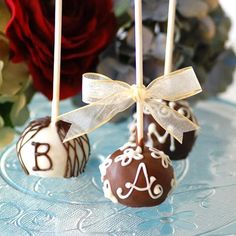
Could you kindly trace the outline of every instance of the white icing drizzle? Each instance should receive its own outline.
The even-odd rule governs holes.
[[[167,155],[162,151],[150,147],[149,149],[151,152],[151,156],[155,159],[161,159],[162,165],[164,168],[168,168],[170,164],[171,167],[172,165],[172,163],[168,155]]]
[[[124,195],[122,194],[123,190],[121,187],[116,190],[116,192],[119,198],[122,199],[127,199],[131,195],[134,190],[142,192],[147,191],[148,191],[149,195],[152,199],[157,199],[161,197],[163,193],[163,188],[160,184],[156,184],[152,191],[152,187],[156,179],[154,176],[148,176],[146,165],[144,163],[140,163],[137,169],[136,175],[134,180],[133,183],[127,182],[125,184],[125,188],[129,189],[129,191],[128,193]],[[143,174],[146,182],[146,186],[144,187],[140,187],[136,186],[139,177],[142,171]]]
[[[183,101],[180,101],[179,104],[183,107],[180,107],[177,111],[177,112],[186,117],[189,119],[191,118],[191,111],[189,106],[187,105],[189,104]],[[177,104],[174,102],[169,102],[169,106],[170,108],[175,109],[175,108]]]
[[[163,142],[164,144],[168,136],[168,132],[166,132],[162,135],[161,135],[157,132],[156,125],[155,123],[150,123],[148,127],[148,140],[150,143],[151,141],[153,146],[153,142],[153,141],[151,137],[152,134],[155,135],[155,136],[158,140],[159,142],[163,144]]]
[[[116,162],[121,162],[121,166],[125,166],[129,165],[132,161],[133,159],[135,160],[139,160],[143,159],[142,150],[142,149],[139,145],[135,150],[131,148],[126,149],[123,153],[124,154],[122,154],[118,156],[113,160]]]
[[[175,141],[174,137],[170,135],[170,151],[173,152],[174,152],[176,148],[175,145]]]
[[[147,140],[145,144],[145,145],[149,147],[153,147],[154,145],[154,141],[152,137],[153,135],[157,139],[159,143],[164,144],[168,138],[169,136],[170,140],[170,144],[169,149],[172,153],[176,150],[175,141],[174,137],[170,135],[168,131],[165,131],[163,135],[160,134],[157,130],[156,124],[154,123],[150,123],[148,127]],[[182,106],[176,111],[182,115],[183,115],[189,119],[192,119],[194,123],[198,123],[197,122],[194,116],[192,116],[192,111],[187,101],[178,101],[178,103]],[[131,146],[131,143],[135,143],[136,139],[136,115],[134,115],[134,121],[129,125],[130,135],[128,145]],[[166,101],[159,101],[164,104],[168,105],[170,108],[175,109],[177,104],[176,102],[171,102],[167,103]],[[163,110],[158,114],[164,116],[168,116],[168,112],[164,110]],[[144,110],[144,114],[149,115],[150,115],[150,113],[146,107]],[[197,132],[195,132],[195,135],[197,135]],[[129,146],[124,146],[127,147]]]
[[[146,106],[144,106],[143,114],[144,113],[146,115],[150,115],[151,114],[149,110],[148,110]],[[135,114],[136,114],[136,113],[135,112]],[[134,117],[134,116],[133,115],[133,117]],[[136,117],[136,116],[135,115],[135,117]]]
[[[117,198],[113,195],[110,184],[109,180],[105,180],[103,184],[103,188],[104,196],[109,199],[114,203],[118,203],[118,202]]]
[[[150,123],[148,127],[147,140],[146,145],[150,147],[153,147],[154,145],[154,141],[152,137],[154,135],[158,141],[159,143],[164,144],[169,136],[170,136],[170,151],[174,152],[175,150],[175,141],[173,136],[169,135],[168,131],[165,131],[163,135],[159,134],[158,130],[157,132],[156,124],[154,123]]]

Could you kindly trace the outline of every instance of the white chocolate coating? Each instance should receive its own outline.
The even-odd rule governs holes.
[[[29,125],[22,134],[18,142],[16,147],[19,159],[23,168],[27,174],[32,175],[43,177],[67,177],[78,176],[84,169],[89,156],[90,149],[88,140],[87,136],[83,136],[69,142],[63,143],[62,140],[65,135],[65,131],[62,129],[58,130],[57,126],[49,126],[41,128],[39,123],[35,126]]]

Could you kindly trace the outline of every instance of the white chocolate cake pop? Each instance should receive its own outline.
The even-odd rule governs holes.
[[[153,147],[162,151],[168,155],[171,160],[178,160],[187,158],[187,157],[193,146],[197,137],[198,132],[195,130],[183,134],[183,140],[182,144],[180,143],[157,123],[148,110],[144,110],[144,145],[149,147]],[[161,101],[176,111],[190,120],[197,124],[197,121],[187,101],[181,101],[173,102]],[[129,129],[130,135],[129,142],[134,143],[136,142],[136,118],[134,114],[134,121],[130,124]],[[163,115],[163,117],[169,114],[161,113],[160,111],[159,115]]]
[[[130,146],[125,146],[121,148],[108,157],[100,167],[101,177],[103,184],[103,189],[105,197],[116,203],[120,203],[132,207],[148,207],[158,205],[163,202],[174,187],[176,183],[175,177],[171,161],[168,156],[163,153],[163,152],[156,149],[146,147],[142,148],[139,146],[134,145]]]
[[[59,121],[54,125],[51,125],[51,121],[50,117],[46,117],[31,122],[23,132],[18,141],[16,147],[19,160],[22,167],[26,174],[39,176],[42,177],[73,177],[77,176],[84,171],[84,169],[89,157],[90,149],[89,141],[87,135],[84,135],[67,142],[63,143],[63,140],[70,126],[67,122]]]

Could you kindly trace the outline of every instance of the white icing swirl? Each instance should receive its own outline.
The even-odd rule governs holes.
[[[178,113],[188,118],[189,119],[190,119],[192,115],[191,116],[191,111],[189,106],[187,102],[182,101],[182,103],[180,100],[179,105],[180,105],[182,106],[178,109],[177,110]],[[169,107],[175,110],[176,110],[175,108],[177,104],[174,102],[169,102]]]
[[[160,184],[156,184],[153,189],[154,181],[155,183],[156,179],[154,176],[150,176],[149,178],[146,166],[144,163],[140,163],[137,169],[136,175],[134,180],[133,183],[129,182],[126,182],[125,184],[125,188],[129,190],[127,194],[123,194],[123,188],[119,187],[116,191],[117,194],[120,199],[127,199],[131,195],[134,190],[141,192],[148,191],[149,196],[153,199],[157,199],[161,197],[163,194],[163,188]],[[146,186],[142,187],[140,187],[136,185],[141,174],[142,173],[143,173],[146,184]]]
[[[168,168],[170,164],[171,167],[172,165],[172,163],[168,155],[167,155],[162,151],[150,147],[149,149],[151,152],[151,156],[156,159],[161,159],[162,165],[164,168]]]
[[[129,165],[132,161],[133,159],[135,160],[139,160],[143,159],[142,150],[142,148],[138,146],[135,150],[131,148],[126,149],[123,153],[124,154],[122,154],[118,156],[114,159],[115,162],[119,162],[119,161],[121,162],[121,166],[125,166]]]

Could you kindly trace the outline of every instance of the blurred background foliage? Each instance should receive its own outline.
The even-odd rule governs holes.
[[[225,91],[228,86],[232,83],[236,60],[235,54],[231,48],[225,48],[225,44],[227,40],[231,24],[230,20],[227,16],[217,0],[178,0],[177,5],[174,58],[173,65],[173,70],[192,65],[203,88],[204,92],[197,96],[197,99],[216,95],[221,92]],[[134,65],[135,61],[134,42],[134,22],[133,1],[125,0],[114,0],[114,5],[119,25],[117,35],[112,45],[101,55],[101,59],[97,69],[99,73],[105,74],[114,79],[127,81],[133,83],[135,79],[135,69]],[[168,11],[168,0],[143,0],[143,13],[144,71],[145,83],[147,84],[158,76],[163,74],[167,25]]]
[[[33,89],[31,85],[31,81],[26,64],[22,63],[15,64],[11,62],[10,57],[9,47],[9,43],[4,33],[5,26],[10,18],[9,12],[5,5],[3,1],[0,1],[1,16],[0,19],[0,148],[2,148],[13,140],[16,132],[15,127],[23,125],[29,116],[29,111],[27,105],[31,98],[33,93]]]

